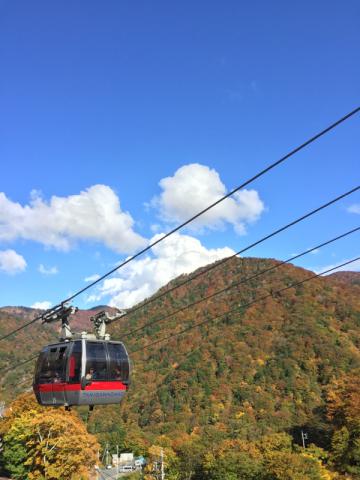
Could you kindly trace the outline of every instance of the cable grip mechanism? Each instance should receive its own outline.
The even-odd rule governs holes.
[[[94,325],[93,327],[96,338],[106,340],[110,340],[110,334],[106,332],[106,326],[114,321],[119,319],[127,313],[123,310],[119,310],[117,314],[112,316],[106,311],[104,310],[99,312],[95,315],[90,318]]]
[[[41,318],[42,318],[42,323],[52,323],[57,321],[61,321],[61,329],[59,337],[61,341],[65,340],[69,340],[73,338],[73,334],[70,327],[69,321],[69,317],[77,312],[78,308],[65,303],[63,303],[52,309],[44,313]]]

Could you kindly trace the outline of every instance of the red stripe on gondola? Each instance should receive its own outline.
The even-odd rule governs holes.
[[[70,358],[69,363],[69,376],[70,378],[74,378],[75,376],[76,360],[73,354]]]
[[[39,392],[64,391],[77,391],[81,390],[81,385],[79,384],[54,383],[50,384],[40,384],[35,386],[38,388]],[[92,385],[86,386],[85,391],[112,390],[125,390],[128,388],[121,382],[116,381],[112,382],[108,382],[104,381],[105,382],[92,382]]]

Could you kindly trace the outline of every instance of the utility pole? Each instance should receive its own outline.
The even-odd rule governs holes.
[[[116,445],[117,458],[116,463],[116,470],[117,476],[118,478],[119,470],[119,447],[120,446]]]
[[[95,466],[96,472],[96,480],[99,480],[100,476],[99,478],[100,472],[99,473],[100,465],[100,451],[98,448],[97,453],[97,465]]]
[[[306,449],[306,445],[305,440],[308,440],[308,434],[306,433],[302,430],[301,431],[302,440],[303,448]]]
[[[161,448],[161,455],[160,453],[161,461],[161,480],[165,480],[164,463],[164,459],[163,448]]]
[[[106,468],[109,464],[109,445],[110,444],[106,443],[105,452],[105,466]]]

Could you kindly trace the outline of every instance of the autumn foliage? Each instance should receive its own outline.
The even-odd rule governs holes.
[[[4,443],[4,449],[2,453],[3,463],[5,470],[12,474],[12,478],[35,480],[45,478],[50,480],[61,479],[84,479],[89,478],[89,471],[93,469],[97,459],[97,453],[99,446],[95,437],[87,433],[85,426],[79,417],[74,412],[66,412],[62,409],[48,408],[46,409],[38,406],[32,395],[26,394],[16,400],[9,408],[4,420],[1,424],[1,432]]]
[[[275,260],[234,258],[229,262],[148,305],[111,326],[113,338],[122,338],[123,334],[146,324],[151,324],[136,334],[124,337],[129,351],[140,350],[131,356],[132,364],[131,386],[122,405],[95,408],[87,429],[95,435],[102,446],[109,445],[111,450],[130,451],[148,456],[147,474],[148,479],[156,478],[159,449],[164,450],[167,478],[179,480],[298,480],[358,479],[360,474],[360,274],[342,274],[317,279],[295,286],[313,273],[289,264],[243,283],[205,302],[196,303],[217,291],[278,264]],[[30,450],[40,459],[44,448],[50,460],[52,445],[38,435],[28,437],[29,423],[41,432],[47,429],[40,421],[38,408],[34,404],[31,423],[19,400],[17,408],[24,432],[6,438],[23,438],[18,454],[25,460]],[[6,435],[18,428],[16,415],[1,422]],[[154,341],[169,337],[207,320],[201,327],[141,350]],[[162,293],[190,277],[182,276],[163,288]],[[194,302],[195,306],[168,318],[173,311]],[[301,431],[308,434],[306,449],[302,446]],[[266,300],[244,307],[264,295]],[[62,436],[61,424],[53,420],[57,426],[55,430]],[[71,417],[75,423],[67,427],[71,432],[79,417]],[[4,387],[8,396],[10,391],[4,379]],[[36,472],[36,464],[30,466]]]

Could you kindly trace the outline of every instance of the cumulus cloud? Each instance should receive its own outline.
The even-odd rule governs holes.
[[[89,276],[84,279],[84,282],[93,282],[99,279],[100,277],[100,275],[98,274],[94,274],[90,276]]]
[[[61,250],[69,250],[77,240],[89,240],[103,243],[109,248],[120,253],[130,253],[145,245],[147,241],[133,230],[134,222],[130,214],[121,210],[119,198],[111,188],[105,185],[95,185],[78,194],[65,197],[52,196],[49,203],[42,199],[38,192],[32,192],[30,204],[24,206],[8,199],[4,193],[0,192],[0,241],[12,241],[20,238],[39,242],[45,245]]]
[[[350,206],[349,206],[347,210],[350,213],[360,214],[360,204],[354,204]]]
[[[339,268],[328,273],[331,274],[340,271],[360,271],[360,260],[357,260],[352,263]],[[336,267],[339,263],[344,263],[350,260],[351,259],[344,260],[335,264],[330,264],[325,266],[319,267],[314,268],[313,271],[316,273],[320,273],[331,269]]]
[[[26,269],[27,264],[23,256],[19,254],[15,251],[11,249],[0,251],[0,270],[8,274],[14,274],[22,272]]]
[[[46,267],[42,264],[40,264],[38,268],[38,270],[41,274],[46,275],[55,275],[58,273],[58,269],[56,266],[50,267]]]
[[[189,164],[178,169],[172,177],[163,178],[159,183],[162,190],[161,195],[152,199],[151,206],[158,208],[162,220],[169,223],[181,223],[222,197],[226,194],[227,190],[216,170],[200,164]],[[243,189],[213,208],[190,224],[188,228],[197,231],[207,228],[212,229],[223,229],[227,223],[232,225],[237,233],[242,234],[246,233],[246,224],[256,221],[264,210],[264,204],[256,190]]]
[[[49,309],[52,305],[53,304],[49,301],[37,301],[39,302],[35,302],[32,306],[31,304],[31,308],[43,310],[45,310]]]
[[[202,245],[199,240],[191,236],[176,233],[152,248],[151,254],[142,259],[135,260],[119,271],[116,277],[106,279],[98,289],[96,293],[88,298],[88,302],[98,302],[105,297],[110,297],[109,305],[121,308],[128,308],[150,296],[172,279],[184,273],[189,273],[200,267],[234,254],[233,250],[229,248],[208,249]],[[154,242],[164,234],[157,234],[150,240]]]

